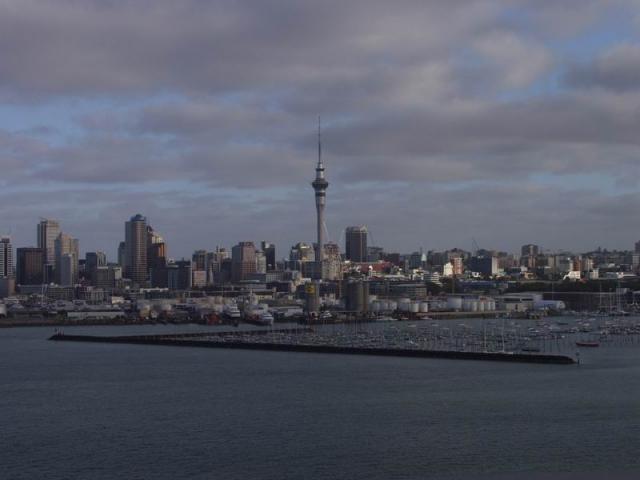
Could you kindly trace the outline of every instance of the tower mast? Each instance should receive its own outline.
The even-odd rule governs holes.
[[[316,168],[316,175],[312,184],[315,194],[315,198],[317,217],[317,234],[316,257],[316,270],[315,268],[316,279],[322,279],[323,275],[324,245],[324,212],[326,201],[326,190],[329,184],[325,177],[325,169],[322,160],[321,133],[321,119],[318,115],[318,160]]]

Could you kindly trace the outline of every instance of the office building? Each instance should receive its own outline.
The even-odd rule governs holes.
[[[144,216],[137,214],[125,223],[125,277],[130,279],[133,283],[141,286],[145,286],[148,278],[147,237],[147,222]]]
[[[366,262],[368,257],[367,240],[368,232],[366,226],[351,226],[346,228],[345,239],[346,244],[345,247],[345,257],[352,262],[361,263]]]
[[[276,251],[274,243],[263,241],[261,243],[261,249],[265,257],[266,261],[266,271],[272,271],[276,269]]]
[[[41,219],[40,223],[37,226],[37,247],[43,250],[43,273],[45,282],[49,283],[55,281],[55,275],[54,271],[55,267],[55,241],[61,232],[59,222],[55,220],[45,219]]]
[[[106,253],[99,251],[95,252],[87,252],[85,256],[85,275],[87,279],[91,282],[91,284],[95,285],[95,277],[96,271],[98,267],[102,267],[107,265]]]
[[[231,273],[232,281],[235,282],[246,280],[252,274],[256,273],[256,250],[253,242],[241,242],[232,248],[232,254]]]
[[[65,233],[61,232],[56,239],[54,243],[55,251],[55,280],[59,285],[70,286],[75,285],[78,280],[79,240]],[[61,269],[63,261],[65,265],[64,279],[65,283],[63,285],[63,275]],[[62,258],[67,255],[71,256],[68,260]]]
[[[13,248],[9,237],[0,237],[0,277],[6,278],[10,277],[14,277],[14,269],[13,252]]]
[[[44,252],[42,248],[26,247],[23,248],[18,248],[16,252],[17,263],[16,261],[17,281],[18,285],[39,285],[44,283]]]

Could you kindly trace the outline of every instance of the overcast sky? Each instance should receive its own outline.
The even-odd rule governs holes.
[[[537,243],[549,249],[631,248],[640,235],[640,0],[322,0],[236,0],[230,1],[167,0],[0,0],[0,233],[11,233],[16,246],[35,245],[38,217],[58,218],[64,230],[80,239],[81,251],[103,249],[114,260],[116,245],[124,237],[124,220],[141,212],[166,239],[170,257],[188,256],[196,248],[228,247],[240,240],[274,240],[281,258],[295,241],[313,241],[315,216],[313,190],[317,114],[323,115],[323,152],[329,183],[326,214],[330,239],[343,243],[345,226],[365,223],[372,233],[371,243],[399,252],[455,247],[471,249],[473,237],[481,247],[517,251],[523,243]]]

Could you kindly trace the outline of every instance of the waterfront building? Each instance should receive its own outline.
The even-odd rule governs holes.
[[[231,273],[232,281],[235,282],[246,280],[252,274],[256,273],[256,251],[254,243],[249,241],[243,241],[245,242],[240,242],[232,248],[232,254]]]
[[[20,285],[40,285],[45,282],[44,275],[44,252],[42,248],[26,247],[16,249],[17,284]]]
[[[317,264],[317,268],[315,270],[317,279],[322,279],[323,270],[324,248],[324,238],[325,224],[324,213],[326,202],[326,190],[329,184],[325,177],[325,169],[322,160],[321,135],[320,118],[318,124],[318,160],[315,171],[316,175],[312,184],[315,194],[315,200],[317,216],[317,236],[315,260]]]
[[[147,226],[147,222],[144,216],[137,214],[125,223],[125,277],[129,279],[140,286],[145,286],[148,278],[148,259],[147,255],[148,251]]]
[[[55,251],[55,280],[59,285],[70,286],[78,282],[79,240],[65,233],[61,232],[56,239],[54,243]],[[64,261],[64,277],[61,269]],[[69,258],[63,258],[69,254]],[[66,282],[63,284],[63,280]]]
[[[14,270],[13,249],[10,237],[0,237],[0,277],[7,278],[14,277]]]
[[[48,283],[54,281],[55,277],[54,268],[55,270],[55,241],[61,232],[59,222],[55,220],[47,219],[42,219],[37,226],[37,247],[43,250],[43,269],[44,281]]]
[[[366,262],[368,257],[367,242],[367,238],[368,232],[366,226],[351,226],[346,228],[345,239],[345,253],[346,259],[356,263],[361,263]]]

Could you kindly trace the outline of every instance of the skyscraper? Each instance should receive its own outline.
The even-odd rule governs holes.
[[[323,275],[324,245],[324,212],[326,201],[326,190],[329,184],[325,177],[325,169],[322,162],[321,151],[321,127],[319,118],[318,125],[318,160],[316,168],[316,175],[315,180],[311,183],[315,192],[315,199],[317,215],[317,233],[316,256],[315,255],[316,265],[315,274],[316,278],[321,279]]]
[[[45,282],[50,282],[54,281],[55,255],[55,241],[60,233],[60,226],[58,220],[42,219],[37,226],[37,247],[43,250],[43,273]]]
[[[0,277],[6,278],[7,277],[13,277],[14,273],[13,250],[10,238],[8,237],[0,237]]]
[[[368,232],[366,226],[351,226],[346,228],[345,241],[345,255],[347,260],[359,263],[367,261],[367,238]]]
[[[251,274],[256,273],[256,252],[254,242],[241,242],[232,248],[232,281],[236,282],[244,280]]]
[[[87,278],[91,281],[92,285],[95,285],[96,276],[96,272],[98,267],[103,267],[107,265],[106,253],[99,251],[95,252],[87,252],[85,256],[85,270]]]
[[[261,249],[265,256],[266,260],[266,267],[267,271],[272,271],[276,269],[276,252],[274,243],[263,241],[261,243]]]
[[[16,264],[17,276],[17,283],[20,285],[38,285],[44,282],[43,270],[44,260],[44,249],[29,247],[24,248],[18,248],[16,256],[17,260]]]
[[[56,239],[54,243],[55,257],[55,275],[56,283],[67,286],[73,285],[77,282],[78,278],[79,243],[78,239],[76,239],[67,234],[61,232]],[[64,274],[64,280],[61,268],[64,262],[65,269]],[[70,258],[66,258],[67,254]]]
[[[148,249],[147,226],[145,217],[138,213],[125,223],[125,277],[142,286],[146,284],[148,276],[147,249]]]

